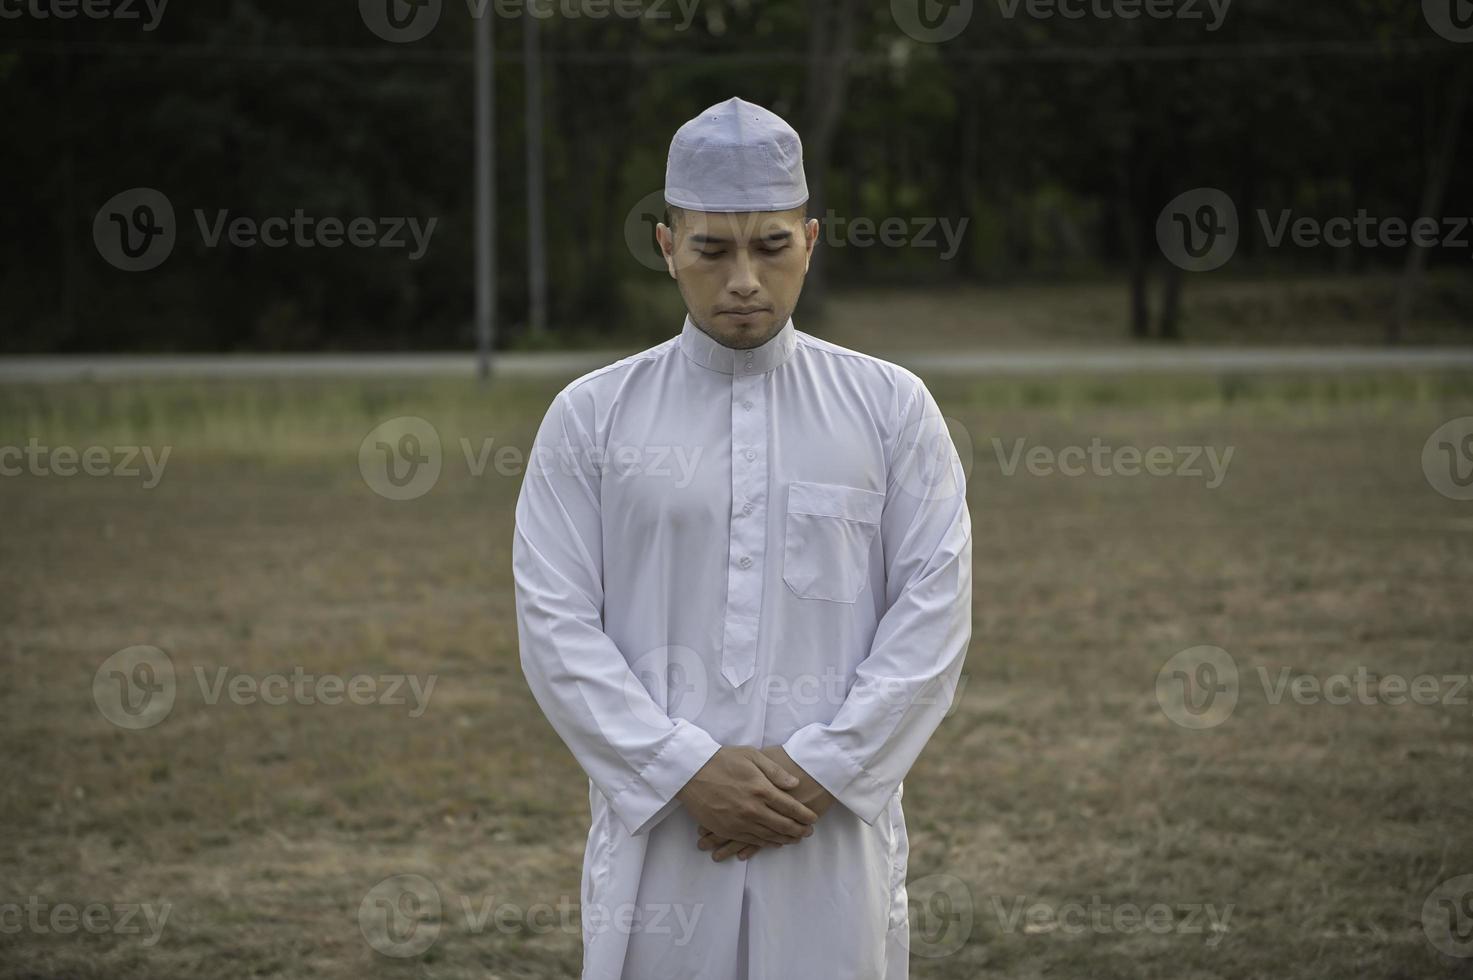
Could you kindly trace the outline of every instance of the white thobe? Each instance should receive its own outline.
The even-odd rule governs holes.
[[[677,337],[576,379],[556,395],[538,431],[517,503],[513,561],[522,670],[539,705],[589,777],[591,820],[580,887],[585,980],[900,980],[908,977],[907,838],[901,803],[903,778],[952,703],[971,633],[971,530],[962,464],[931,392],[907,369],[797,331],[791,320],[761,347],[742,351],[721,345],[687,319]],[[721,746],[778,744],[836,799],[809,839],[719,863],[697,848],[697,823],[674,796]]]

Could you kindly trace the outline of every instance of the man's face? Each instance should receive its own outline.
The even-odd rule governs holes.
[[[734,212],[679,211],[673,231],[662,222],[655,230],[671,276],[675,278],[693,322],[723,345],[741,350],[763,345],[784,326],[798,300],[818,233],[817,219],[804,220],[803,206],[786,211]]]

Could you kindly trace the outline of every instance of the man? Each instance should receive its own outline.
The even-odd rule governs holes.
[[[540,427],[517,504],[513,558],[522,667],[538,703],[588,775],[592,823],[585,850],[581,897],[586,980],[903,980],[908,976],[907,844],[901,781],[951,704],[971,635],[971,532],[962,467],[938,408],[922,381],[906,369],[798,332],[791,319],[817,238],[818,222],[803,219],[807,194],[798,135],[775,113],[733,97],[682,125],[669,148],[665,194],[672,220],[655,231],[689,312],[678,337],[578,378],[557,394]]]

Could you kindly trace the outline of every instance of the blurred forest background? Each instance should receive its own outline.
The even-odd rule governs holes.
[[[680,332],[682,300],[653,250],[668,142],[682,121],[733,94],[771,107],[800,130],[821,242],[795,319],[804,330],[921,373],[964,454],[975,539],[974,624],[963,688],[905,785],[908,910],[915,980],[1047,977],[1098,980],[1419,978],[1473,977],[1473,720],[1468,703],[1473,627],[1473,216],[1470,0],[1061,0],[1077,19],[1045,0],[556,0],[557,17],[472,16],[466,0],[0,0],[0,355],[0,393],[0,757],[0,980],[262,978],[545,980],[577,976],[582,952],[580,873],[589,840],[588,782],[531,695],[520,670],[510,553],[524,463],[549,404],[573,376]],[[225,225],[290,220],[419,224],[424,254],[402,226],[399,247],[231,244]],[[326,681],[405,677],[436,687],[424,706],[236,697],[302,671]],[[1446,245],[1272,243],[1286,212],[1294,226],[1433,218]],[[476,263],[476,95],[494,92],[495,257]],[[498,349],[495,384],[472,381],[479,271],[495,270]],[[1025,916],[1103,903],[1116,914],[1085,933]],[[1218,673],[1181,671],[1181,655],[1209,649],[1229,658],[1232,695],[1220,703]],[[145,671],[124,682],[118,654],[153,649],[169,697]],[[492,28],[495,84],[478,88],[473,39]],[[1112,447],[1106,468],[1032,465],[1086,449]],[[1210,729],[1182,721],[1188,695],[1229,709]],[[148,233],[136,262],[116,229],[163,228],[166,203],[175,240]],[[860,243],[859,220],[899,226],[898,240]],[[239,356],[250,352],[389,351],[381,356]],[[389,934],[429,937],[417,954],[385,946]],[[87,356],[92,353],[226,352],[222,357]],[[1134,913],[1184,912],[1162,933]],[[118,720],[157,703],[162,711],[142,729]],[[1203,480],[1199,457],[1224,460],[1218,483]],[[1375,694],[1332,698],[1353,677]],[[1146,7],[1195,17],[1121,17]],[[1233,913],[1208,928],[1202,906]]]
[[[952,255],[943,247],[826,247],[804,292],[805,324],[820,322],[830,296],[859,288],[958,293],[963,307],[987,306],[983,288],[1050,287],[1023,295],[1040,304],[1070,284],[1111,290],[1100,336],[1202,339],[1180,309],[1204,278],[1163,261],[1154,233],[1163,205],[1193,187],[1220,187],[1237,203],[1244,227],[1241,249],[1213,281],[1251,283],[1250,299],[1293,280],[1321,283],[1313,301],[1346,318],[1390,323],[1408,261],[1428,263],[1416,310],[1466,338],[1473,313],[1468,241],[1409,260],[1408,248],[1268,248],[1255,213],[1316,217],[1473,215],[1473,186],[1458,177],[1473,143],[1466,97],[1473,51],[1428,26],[1438,2],[1456,22],[1462,0],[1234,0],[1219,17],[1201,0],[1193,18],[1039,17],[1008,1],[909,5],[925,24],[966,13],[965,29],[943,43],[927,43],[902,27],[906,5],[835,0],[665,0],[637,5],[638,18],[585,2],[547,18],[495,16],[495,131],[498,348],[655,343],[678,328],[678,295],[651,259],[665,155],[675,128],[703,107],[736,94],[772,107],[802,133],[815,218],[928,220],[963,229]],[[138,20],[10,16],[0,23],[0,108],[7,128],[0,286],[6,298],[0,349],[9,352],[455,349],[473,347],[473,7],[447,0],[426,37],[395,44],[366,26],[373,4],[235,0],[166,7],[150,29],[144,3]],[[406,249],[207,247],[193,213],[208,216],[412,216],[438,220],[424,257],[409,261]],[[144,274],[120,271],[100,259],[91,234],[97,211],[117,193],[141,186],[166,194],[177,214],[178,243],[167,263]],[[539,177],[545,214],[546,328],[530,317],[528,135],[541,134]],[[1250,302],[1233,315],[1250,322],[1263,316]]]

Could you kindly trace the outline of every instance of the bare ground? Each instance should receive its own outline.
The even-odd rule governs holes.
[[[529,386],[491,397],[351,386],[330,389],[60,389],[5,395],[1,443],[88,444],[147,437],[175,444],[165,475],[153,490],[128,477],[17,476],[0,478],[0,651],[9,683],[0,689],[6,767],[0,802],[0,977],[576,977],[580,956],[576,902],[587,813],[586,781],[531,699],[517,665],[508,550],[518,475],[469,474],[457,436],[527,448],[553,386]],[[1423,902],[1438,883],[1473,872],[1473,689],[1457,705],[1275,703],[1265,676],[1466,676],[1473,671],[1473,505],[1436,494],[1420,467],[1423,442],[1444,420],[1473,413],[1473,394],[1464,381],[1296,388],[1292,382],[1180,392],[1092,384],[933,385],[939,401],[973,445],[970,497],[975,537],[975,624],[965,688],[906,784],[917,951],[916,978],[1035,977],[1468,977],[1473,961],[1436,952],[1423,921]],[[210,703],[196,676],[290,674],[296,666],[311,674],[436,677],[427,710],[415,718],[410,705]],[[1031,446],[1210,446],[1235,452],[1221,487],[1192,476],[1003,474],[1016,438]],[[358,442],[377,420],[412,410],[436,422],[447,446],[443,476],[425,497],[397,503],[371,493],[357,469]],[[1171,722],[1156,696],[1157,674],[1173,653],[1202,644],[1228,650],[1242,674],[1239,705],[1221,726],[1194,732]],[[108,655],[137,643],[166,651],[180,682],[168,719],[144,731],[124,731],[101,714],[93,678]],[[425,876],[443,901],[428,952],[401,960],[373,950],[359,913],[374,884],[401,873]],[[56,907],[168,907],[161,932],[67,928]],[[1155,932],[1134,922],[1123,906],[1168,908]],[[231,426],[200,407],[223,402],[244,414]]]

